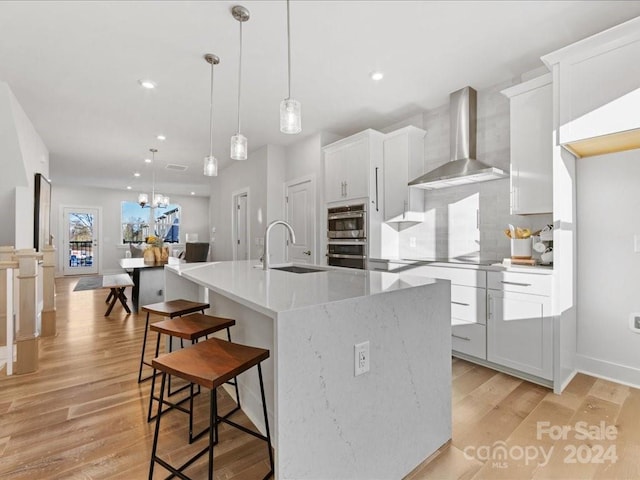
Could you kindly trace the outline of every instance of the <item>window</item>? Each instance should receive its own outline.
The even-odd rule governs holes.
[[[162,238],[164,242],[171,243],[176,243],[180,242],[180,206],[176,204],[171,204],[166,207],[158,207],[154,208],[142,207],[137,202],[123,201],[121,205],[122,244],[127,244],[145,242],[148,237],[152,235]]]

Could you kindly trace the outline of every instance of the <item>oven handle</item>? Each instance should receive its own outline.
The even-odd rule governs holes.
[[[350,238],[329,238],[327,243],[331,245],[366,245],[367,243],[366,238]]]
[[[345,212],[343,213],[328,214],[328,218],[330,220],[342,219],[357,218],[363,218],[365,214],[364,212]]]
[[[338,254],[331,254],[327,253],[326,256],[330,258],[354,259],[364,259],[367,257],[364,255],[358,255]]]

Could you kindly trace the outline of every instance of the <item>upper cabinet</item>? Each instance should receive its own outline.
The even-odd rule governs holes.
[[[324,147],[325,189],[325,201],[329,203],[349,200],[366,197],[371,198],[371,208],[380,209],[378,203],[381,197],[382,143],[384,137],[382,133],[369,129]]]
[[[511,155],[510,175],[511,187],[511,213],[519,215],[548,213],[552,212],[553,189],[552,174],[553,142],[553,105],[552,78],[550,73],[501,91],[510,99],[510,133]]]
[[[553,69],[555,94],[558,107],[558,142],[577,156],[583,157],[640,148],[640,61],[640,16],[617,26],[542,57],[547,66]]]
[[[427,132],[411,125],[388,134],[384,141],[384,154],[383,158],[384,168],[384,221],[389,222],[420,222],[424,220],[424,190],[409,187],[408,182],[422,174],[424,167],[424,138]]]

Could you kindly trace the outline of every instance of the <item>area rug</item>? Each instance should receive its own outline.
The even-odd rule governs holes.
[[[79,279],[73,291],[81,291],[97,289],[102,288],[103,282],[103,276],[91,276],[89,277],[83,277]]]

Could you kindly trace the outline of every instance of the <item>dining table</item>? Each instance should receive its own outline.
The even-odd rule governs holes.
[[[134,312],[137,312],[141,306],[164,301],[164,267],[167,265],[177,265],[183,261],[175,257],[169,257],[167,261],[149,263],[143,258],[122,258],[119,262],[121,268],[130,273],[133,281],[132,294],[131,302]]]

